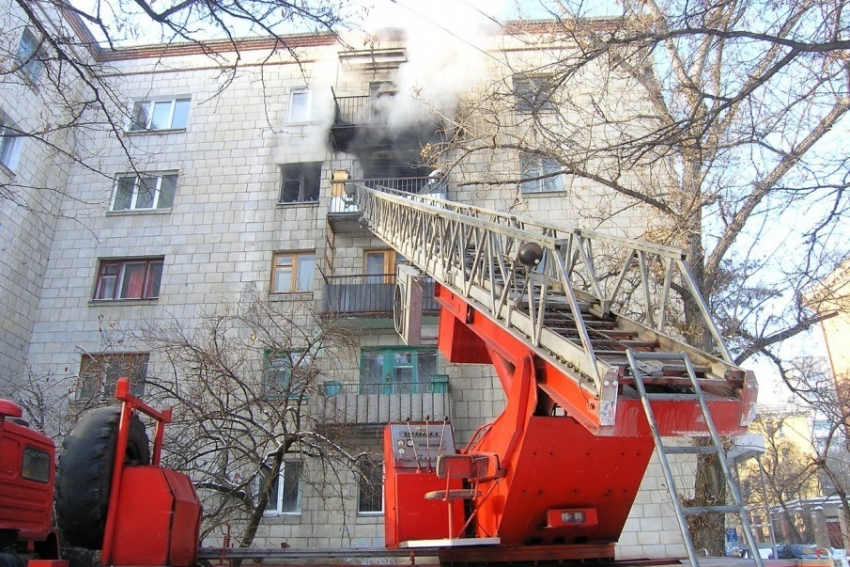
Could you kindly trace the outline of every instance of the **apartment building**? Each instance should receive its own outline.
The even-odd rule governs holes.
[[[332,359],[306,405],[324,425],[343,427],[350,444],[367,454],[380,455],[382,425],[391,420],[451,419],[460,445],[500,412],[506,399],[491,367],[449,365],[435,349],[436,304],[426,299],[423,346],[407,347],[393,330],[392,309],[396,265],[405,260],[358,222],[359,212],[345,199],[344,184],[353,180],[415,192],[437,192],[454,201],[584,226],[589,224],[623,235],[639,236],[649,223],[639,205],[614,215],[618,198],[599,187],[558,176],[544,177],[558,165],[537,156],[502,149],[445,167],[423,160],[423,148],[446,141],[448,118],[476,86],[503,85],[514,92],[503,113],[509,128],[522,128],[523,118],[553,102],[526,94],[545,77],[543,41],[563,41],[541,33],[545,25],[496,31],[480,39],[479,50],[443,53],[433,45],[412,45],[403,30],[384,30],[365,40],[317,35],[288,36],[289,51],[275,51],[271,40],[253,39],[239,43],[239,55],[224,43],[210,43],[214,57],[189,44],[121,49],[90,54],[121,97],[114,114],[124,117],[118,135],[103,129],[78,130],[50,153],[25,138],[4,134],[0,174],[21,193],[0,203],[2,334],[0,338],[0,373],[10,388],[36,387],[72,408],[109,393],[117,374],[129,374],[139,392],[150,378],[171,372],[166,355],[148,350],[136,334],[157,321],[176,321],[188,329],[199,328],[206,315],[255,295],[273,305],[306,304],[320,317],[347,323],[355,348],[317,354]],[[379,463],[366,476],[349,471],[337,477],[332,496],[322,490],[307,457],[296,453],[285,461],[278,486],[254,543],[258,547],[382,547],[383,523]],[[681,556],[685,553],[659,467],[651,464],[618,547],[621,558]],[[26,66],[10,73],[0,88],[2,119],[22,131],[35,131],[53,93],[37,79],[42,69]],[[2,40],[25,55],[38,38],[21,13],[5,2],[3,22],[13,22]],[[294,364],[273,354],[255,360],[259,387],[291,382]],[[96,169],[74,159],[75,154],[87,154]]]

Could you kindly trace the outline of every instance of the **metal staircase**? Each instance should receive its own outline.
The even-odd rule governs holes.
[[[758,567],[764,566],[736,483],[728,464],[724,449],[705,400],[696,371],[686,353],[656,353],[636,352],[629,348],[626,353],[634,382],[650,427],[660,461],[690,562],[693,567],[698,567],[699,563],[686,517],[691,516],[714,514],[736,514],[739,520],[753,559]],[[731,498],[733,505],[685,507],[680,500],[679,493],[670,464],[668,456],[674,454],[712,454],[716,456],[723,472],[728,494]],[[671,446],[665,444],[659,431],[652,407],[652,401],[695,400],[699,405],[710,440],[708,445]],[[657,394],[648,393],[643,380],[651,378],[652,366],[647,368],[646,362],[654,363],[660,360],[681,363],[690,382],[689,393]]]
[[[618,400],[634,398],[626,351],[653,353],[687,352],[701,387],[721,400],[733,401],[744,408],[736,427],[746,426],[754,416],[757,387],[753,376],[732,365],[730,356],[684,263],[685,255],[681,249],[539,221],[447,201],[427,195],[416,195],[351,183],[345,187],[349,200],[360,208],[361,223],[443,286],[521,338],[540,358],[564,370],[572,384],[567,386],[542,383],[538,386],[559,403],[567,403],[565,390],[570,388],[595,402],[580,410],[585,426],[608,435],[617,434]],[[685,364],[659,355],[652,360],[658,370],[647,375],[644,382],[652,391],[674,393],[689,383]],[[700,312],[705,334],[713,339],[713,354],[694,348],[681,340],[671,322],[679,319],[686,300]],[[522,256],[528,256],[530,244],[534,262],[523,263]]]

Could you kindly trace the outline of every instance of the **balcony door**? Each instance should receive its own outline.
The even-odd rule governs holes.
[[[395,277],[396,265],[407,261],[405,257],[392,250],[382,250],[378,251],[369,251],[365,252],[364,257],[366,280],[367,284],[395,283]]]
[[[363,349],[361,356],[361,394],[404,394],[427,393],[432,391],[431,378],[437,374],[437,357],[435,348],[385,348],[381,349]]]

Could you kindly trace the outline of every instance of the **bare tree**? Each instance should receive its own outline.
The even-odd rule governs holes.
[[[805,311],[797,295],[828,272],[849,253],[842,226],[847,214],[847,155],[838,141],[850,103],[846,9],[841,1],[814,3],[803,0],[763,1],[629,1],[604,6],[572,0],[545,0],[539,3],[556,21],[521,23],[504,27],[520,39],[548,53],[536,61],[519,57],[504,59],[502,79],[464,101],[447,143],[428,146],[428,157],[445,167],[464,170],[480,190],[515,188],[514,208],[526,206],[528,190],[545,192],[560,183],[584,223],[619,227],[617,217],[637,211],[644,221],[643,237],[686,249],[688,266],[740,365],[755,355],[770,354],[784,341],[807,330],[823,316]],[[709,335],[696,323],[698,307],[684,297],[684,319],[678,329],[693,345],[711,350]],[[722,529],[695,535],[696,546],[722,552]],[[475,164],[487,160],[509,166],[476,173]],[[697,493],[723,495],[724,485],[709,482]],[[588,17],[607,9],[607,18]]]
[[[174,406],[174,419],[165,448],[169,465],[189,473],[205,497],[205,534],[221,535],[227,523],[241,529],[237,545],[249,547],[267,509],[293,502],[298,494],[278,492],[289,490],[287,482],[279,483],[279,477],[312,483],[314,489],[330,498],[341,498],[342,476],[358,470],[360,453],[348,447],[343,431],[323,422],[323,414],[311,403],[321,399],[323,382],[340,372],[334,362],[350,356],[351,331],[315,314],[311,301],[272,302],[253,295],[237,303],[221,305],[215,312],[203,316],[197,327],[189,328],[178,320],[157,321],[144,329],[140,340],[149,345],[159,370],[147,374],[146,399]]]
[[[133,172],[138,158],[127,136],[127,126],[134,119],[126,97],[109,66],[127,44],[156,44],[152,57],[163,56],[179,48],[208,56],[211,65],[220,70],[219,89],[227,88],[249,50],[262,50],[260,65],[278,56],[290,58],[300,64],[301,53],[291,34],[306,31],[335,40],[336,32],[353,13],[341,0],[312,0],[293,2],[285,0],[212,1],[180,0],[161,2],[142,0],[97,0],[89,2],[7,0],[0,5],[4,21],[4,41],[0,43],[0,94],[6,100],[19,100],[19,105],[7,105],[0,114],[0,133],[5,138],[3,164],[13,171],[17,166],[12,140],[28,140],[28,154],[41,156],[42,165],[63,169],[73,164],[91,173],[110,176],[100,165],[104,146],[90,147],[87,140],[97,131],[117,143]],[[15,201],[22,206],[32,207],[30,193],[47,190],[63,194],[63,176],[54,173],[49,176],[0,176],[0,199]],[[260,43],[239,41],[247,36],[263,37]],[[34,207],[38,213],[49,212],[49,207]]]

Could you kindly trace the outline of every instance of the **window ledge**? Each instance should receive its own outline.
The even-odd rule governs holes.
[[[177,128],[173,129],[162,129],[152,130],[148,129],[140,130],[125,130],[124,134],[133,136],[142,135],[162,135],[178,133],[184,133],[188,130],[185,128]]]
[[[270,512],[266,512],[263,516],[264,523],[271,524],[301,524],[301,512],[284,513]]]
[[[368,525],[373,525],[380,524],[384,522],[384,512],[357,512],[356,521],[357,524]]]
[[[305,121],[286,121],[284,126],[309,126],[314,125],[321,126],[323,122],[315,120],[309,120]]]
[[[11,169],[7,166],[1,162],[0,163],[0,171],[2,171],[8,176],[13,179],[16,177],[16,173]]]
[[[141,209],[109,211],[105,212],[107,216],[123,216],[146,215],[164,215],[171,214],[173,208],[156,209]]]
[[[159,298],[153,298],[149,299],[129,299],[107,300],[91,300],[88,302],[89,306],[102,305],[149,305],[157,303]]]
[[[317,207],[320,201],[316,200],[314,201],[304,201],[282,202],[277,202],[276,205],[279,208],[287,208],[310,207]]]
[[[279,302],[294,301],[301,301],[313,299],[313,291],[308,292],[277,293],[271,292],[269,295],[269,301]]]
[[[555,191],[535,192],[521,192],[522,197],[528,197],[537,198],[541,197],[562,196],[563,194],[569,192],[565,189]]]

